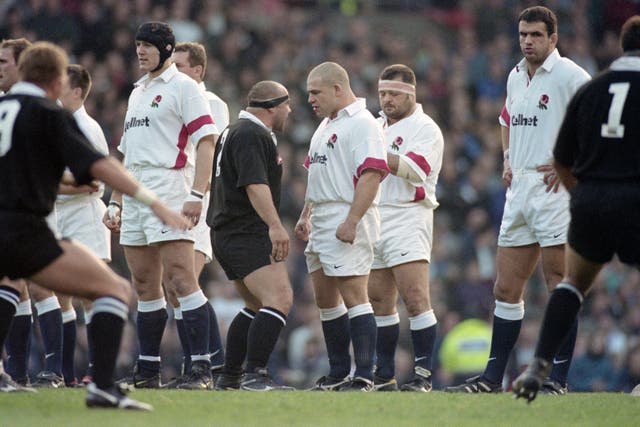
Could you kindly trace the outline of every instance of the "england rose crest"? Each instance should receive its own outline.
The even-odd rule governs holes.
[[[392,143],[392,149],[397,150],[399,150],[400,145],[402,145],[403,141],[402,137],[398,136],[399,137],[396,137]]]
[[[158,108],[158,105],[162,99],[162,97],[161,95],[157,95],[152,102],[151,105],[152,108]]]
[[[335,144],[337,141],[337,136],[336,134],[332,134],[330,138],[329,138],[327,142],[327,146],[333,149]]]
[[[541,96],[538,104],[538,108],[541,109],[545,110],[548,108],[547,105],[549,101],[549,99],[548,95],[544,94],[542,95]]]

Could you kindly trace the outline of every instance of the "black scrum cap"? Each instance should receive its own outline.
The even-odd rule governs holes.
[[[156,71],[161,68],[167,58],[169,58],[173,52],[175,45],[175,37],[172,28],[167,23],[161,22],[147,22],[140,25],[137,31],[135,38],[137,40],[148,42],[156,47],[160,53],[160,61],[157,67],[151,71]]]

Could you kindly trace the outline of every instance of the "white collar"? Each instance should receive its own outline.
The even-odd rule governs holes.
[[[32,83],[23,81],[19,81],[10,88],[9,93],[11,94],[30,95],[40,97],[46,97],[46,93],[44,89]]]
[[[165,82],[169,82],[179,71],[178,71],[176,66],[173,62],[168,68],[159,75],[151,79],[149,73],[148,73],[143,76],[137,81],[134,84],[134,86],[146,85],[150,81],[159,79]]]
[[[636,71],[636,72],[640,71],[640,57],[636,56],[623,56],[615,60],[611,65],[609,69],[616,71]]]
[[[241,110],[239,114],[239,119],[247,119],[257,124],[267,130],[270,134],[275,145],[277,146],[277,139],[275,134],[272,130],[272,129],[268,127],[257,117],[251,113],[250,113],[245,110]]]

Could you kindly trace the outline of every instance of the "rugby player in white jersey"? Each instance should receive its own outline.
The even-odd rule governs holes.
[[[369,297],[374,309],[377,327],[375,389],[379,391],[392,391],[398,389],[395,373],[395,351],[399,336],[399,317],[397,309],[398,292],[402,298],[407,309],[414,352],[414,377],[399,388],[404,391],[429,392],[432,387],[431,381],[432,361],[437,329],[437,322],[429,297],[429,266],[433,236],[433,211],[438,206],[435,191],[443,154],[443,137],[439,127],[422,109],[421,105],[416,103],[416,80],[414,72],[406,65],[397,64],[386,67],[382,72],[378,84],[378,91],[381,110],[379,120],[383,127],[386,139],[387,159],[391,174],[381,185],[380,200],[378,206],[381,222],[381,235],[375,247],[373,263],[368,285]]]
[[[507,99],[500,117],[504,163],[503,180],[507,188],[506,201],[498,239],[497,260],[497,276],[494,289],[496,299],[490,355],[484,373],[446,391],[469,393],[497,393],[502,391],[503,377],[511,351],[516,343],[524,314],[523,289],[540,259],[547,287],[551,292],[564,276],[564,251],[570,217],[568,192],[560,185],[560,181],[552,166],[552,152],[568,103],[579,87],[590,79],[589,74],[568,58],[561,57],[556,47],[558,36],[556,15],[550,10],[540,5],[523,10],[517,19],[520,45],[524,57],[510,72],[507,83]],[[577,328],[576,324],[556,355],[554,367],[544,387],[544,391],[550,394],[563,394],[567,392],[566,381],[575,343]]]

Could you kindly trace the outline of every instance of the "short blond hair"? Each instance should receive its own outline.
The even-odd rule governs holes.
[[[202,66],[202,70],[200,78],[204,79],[207,63],[207,57],[205,47],[201,43],[191,42],[181,42],[176,44],[174,52],[184,52],[188,53],[189,63],[190,67]]]
[[[65,74],[68,64],[68,57],[65,51],[55,44],[48,42],[36,42],[24,51],[20,57],[18,65],[18,71],[21,80],[39,85],[46,85]]]

